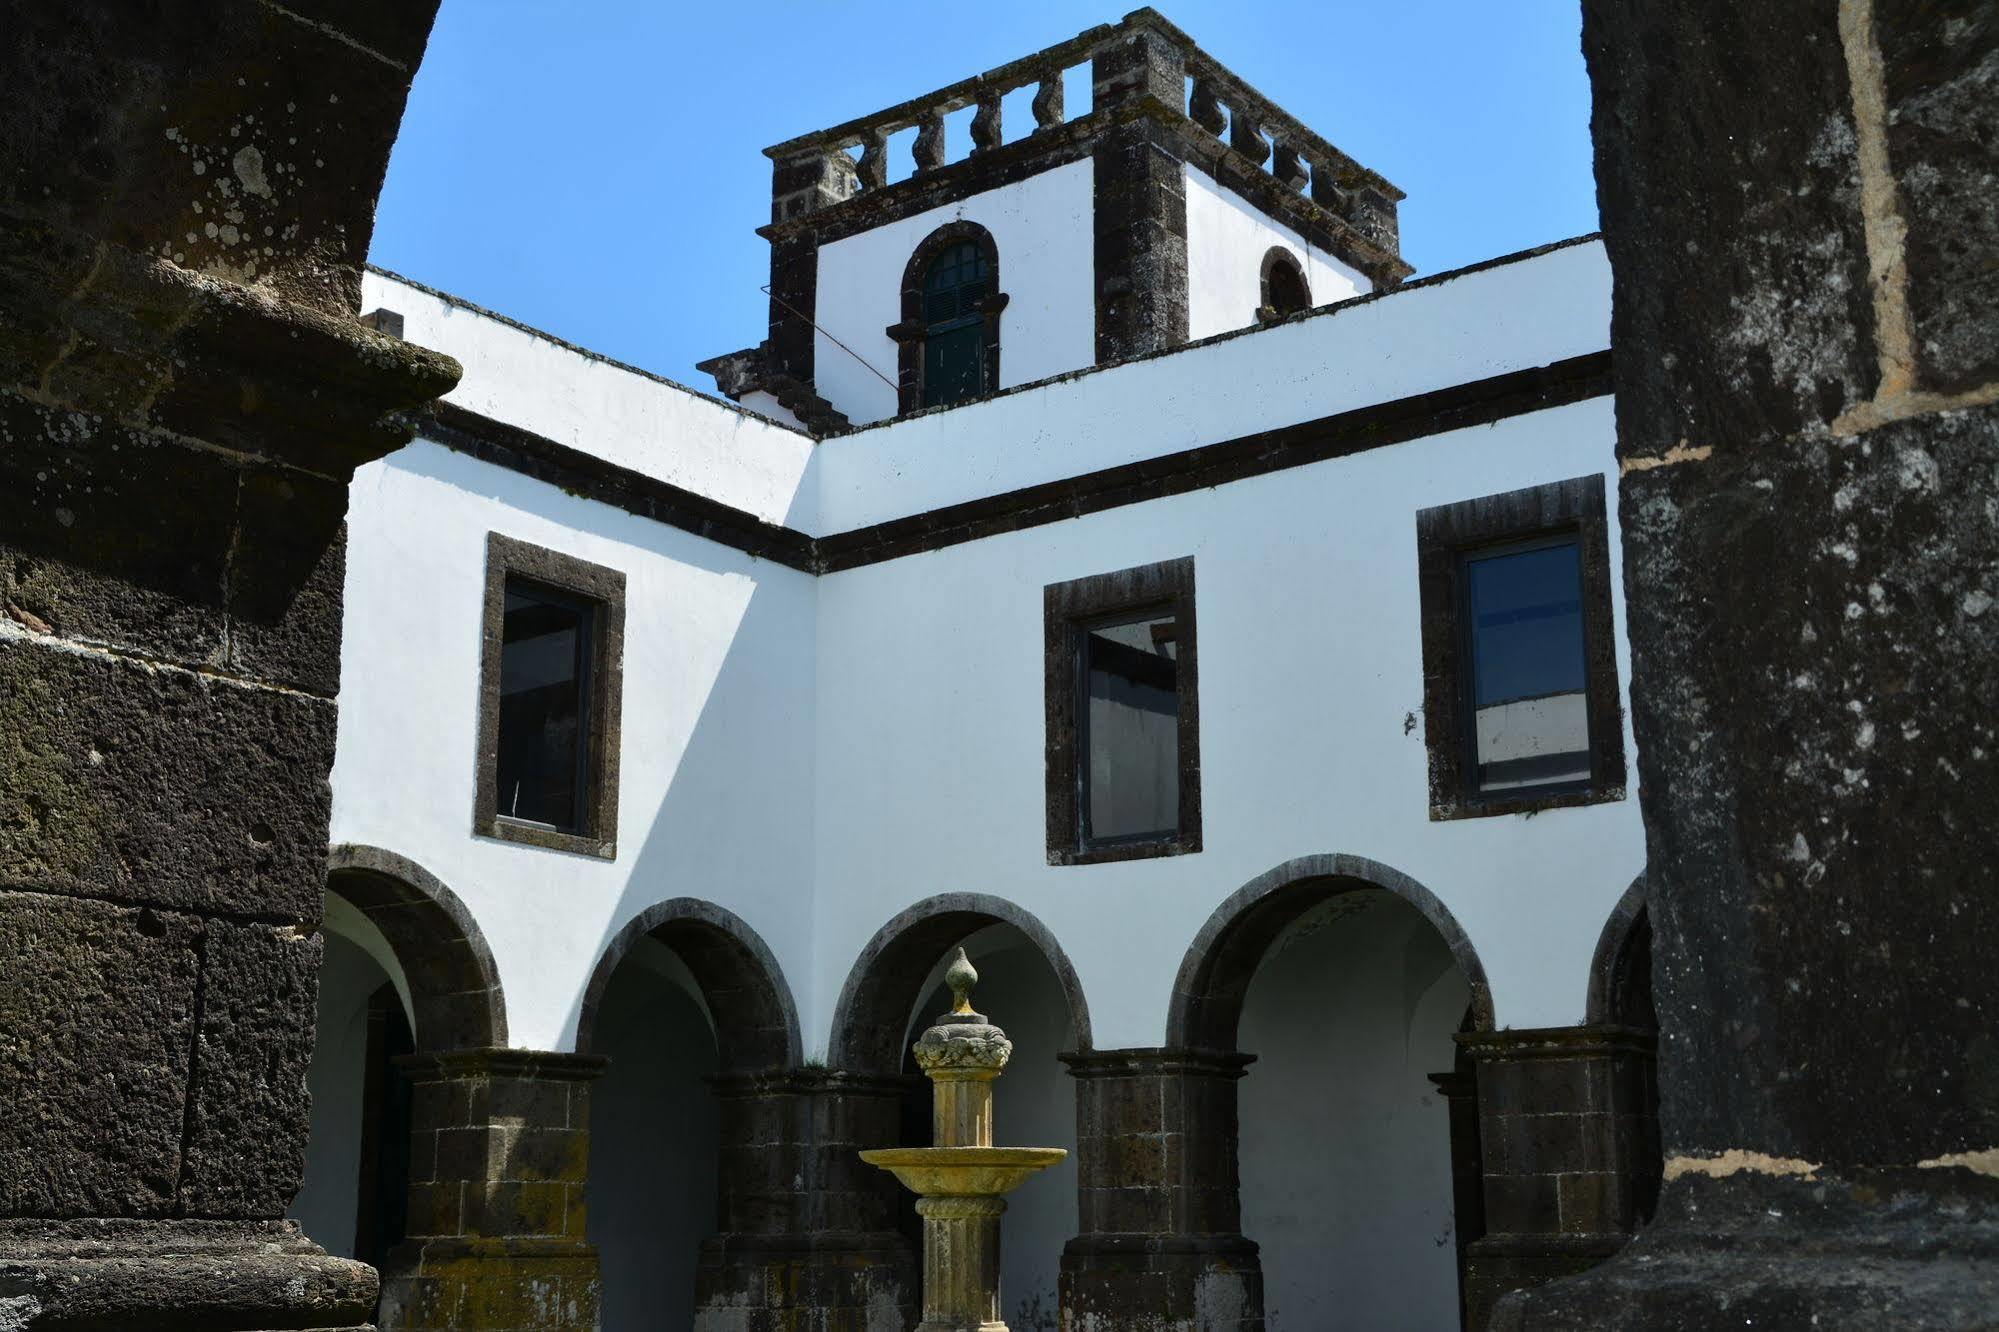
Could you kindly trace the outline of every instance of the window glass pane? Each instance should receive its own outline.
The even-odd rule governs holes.
[[[1588,718],[1578,542],[1571,539],[1527,549],[1473,557],[1465,565],[1473,680],[1475,788],[1482,793],[1587,781],[1590,774]]]
[[[923,380],[923,406],[933,406],[957,402],[977,395],[981,390],[985,343],[985,331],[982,323],[975,322],[944,332],[933,332],[926,341]]]
[[[584,803],[584,764],[587,741],[588,650],[591,637],[591,606],[522,580],[510,579],[506,584],[502,641],[496,811],[503,816],[549,825],[567,831],[581,830]]]
[[[1096,842],[1173,835],[1178,829],[1178,651],[1171,614],[1141,618],[1127,623],[1093,626],[1084,631],[1085,736],[1084,797],[1085,837]]]

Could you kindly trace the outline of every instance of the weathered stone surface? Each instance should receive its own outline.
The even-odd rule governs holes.
[[[1875,380],[1867,258],[1858,201],[1856,146],[1834,3],[1804,3],[1779,7],[1702,3],[1661,9],[1640,24],[1615,4],[1585,5],[1590,26],[1585,47],[1596,97],[1592,116],[1607,247],[1616,277],[1611,345],[1645,350],[1618,363],[1618,445],[1623,456],[1662,454],[1675,443],[1722,448],[1827,422],[1868,396]]]
[[[142,432],[0,392],[0,599],[37,617],[61,636],[136,650],[188,665],[212,665],[222,656],[224,583],[236,510],[237,470],[224,460]]]
[[[253,1329],[314,1328],[366,1332],[378,1288],[370,1267],[328,1256],[288,1221],[0,1220],[0,1318],[13,1318],[7,1328],[56,1328],[66,1332],[225,1332]]]
[[[184,915],[22,892],[0,892],[0,1101],[0,1217],[163,1216],[173,1211],[179,1174],[202,942],[200,925]]]
[[[276,1217],[297,1185],[318,942],[298,928],[319,916],[337,680],[341,517],[346,476],[409,437],[399,410],[433,398],[456,378],[454,363],[361,326],[354,316],[374,202],[435,0],[159,0],[7,5],[0,51],[0,1151],[0,1275],[0,1325],[75,1331],[358,1327],[368,1319],[376,1284],[366,1266],[329,1258]]]
[[[272,279],[287,298],[333,309],[354,307],[386,156],[429,25],[434,5],[271,6],[252,0],[217,0],[213,3],[157,5],[136,23],[124,5],[99,3],[15,7],[0,64],[0,87],[8,87],[9,132],[0,143],[0,179],[36,182],[19,193],[33,211],[135,251],[160,255],[185,267],[238,280]]]
[[[335,717],[332,703],[100,655],[52,650],[14,638],[0,640],[0,887],[58,892],[173,908],[292,920],[318,918],[330,794],[322,775],[331,768]]]
[[[1908,224],[1906,247],[1910,303],[1923,386],[1942,392],[1965,392],[1999,377],[1999,342],[1990,335],[1991,312],[1999,306],[1999,93],[1999,12],[1979,0],[1876,0],[1884,67],[1889,157]]]
[[[1633,598],[1648,606],[1646,687],[1633,695],[1643,783],[1674,792],[1670,820],[1648,810],[1654,892],[1654,929],[1673,946],[1661,950],[1655,976],[1666,1039],[1659,1069],[1667,1156],[1744,1148],[1841,1167],[1904,1163],[1999,1143],[1998,988],[1983,955],[1999,932],[1999,899],[1986,889],[1994,854],[1990,796],[1999,796],[1999,723],[1990,704],[1999,688],[1999,472],[1999,407],[1910,420],[1849,439],[1767,443],[1750,456],[1634,473],[1624,480],[1625,539],[1647,557],[1626,567]],[[1757,1034],[1758,1058],[1743,1058],[1742,1032]],[[1865,1050],[1865,1077],[1850,1062]]]
[[[211,921],[207,928],[193,1096],[189,1107],[180,1206],[186,1215],[264,1218],[280,1218],[302,1181],[309,1098],[305,1080],[310,1061],[322,939],[293,927]]]
[[[1999,860],[1993,698],[1998,687],[1999,406],[1949,410],[1908,394],[1910,372],[1932,362],[1942,383],[1978,401],[1999,322],[1975,278],[1990,219],[1956,223],[1957,192],[1977,184],[1976,130],[1991,114],[1984,73],[1995,29],[1964,5],[1830,3],[1753,10],[1718,2],[1650,9],[1586,0],[1584,39],[1597,96],[1597,166],[1616,310],[1617,371],[1633,710],[1648,840],[1666,1182],[1655,1221],[1603,1268],[1502,1303],[1495,1328],[1688,1329],[1746,1322],[1764,1326],[1986,1328],[1998,1300],[1999,1185],[1980,1164],[1999,1143],[1999,973],[1988,957],[1999,923],[1991,866]],[[1864,236],[1881,283],[1855,285]],[[1893,260],[1905,226],[1910,238],[1907,281]],[[1900,344],[1905,299],[1919,348]]]
[[[237,549],[248,554],[232,561],[228,589],[229,665],[236,673],[331,698],[338,692],[342,596],[344,581],[346,487],[343,483],[276,468],[249,468],[243,473],[238,515]]]

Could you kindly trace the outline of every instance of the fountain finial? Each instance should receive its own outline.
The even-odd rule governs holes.
[[[970,1001],[970,993],[979,981],[979,974],[970,961],[964,948],[960,946],[945,975],[945,979],[953,993],[954,1005],[951,1011],[954,1016],[965,1016],[974,1014]]]

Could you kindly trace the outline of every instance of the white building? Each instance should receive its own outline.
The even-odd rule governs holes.
[[[1237,81],[1156,14],[1145,12],[885,114],[775,148],[772,338],[710,364],[740,406],[631,369],[388,273],[369,275],[364,303],[466,368],[411,445],[355,477],[312,1154],[296,1213],[322,1244],[387,1264],[389,1326],[478,1326],[467,1291],[517,1277],[586,1325],[599,1294],[607,1328],[754,1327],[782,1307],[900,1328],[910,1297],[906,1204],[850,1155],[906,1133],[903,1051],[937,1011],[941,965],[962,941],[986,976],[977,1003],[1017,1044],[997,1099],[1001,1140],[1073,1149],[1007,1213],[1004,1312],[1017,1328],[1106,1327],[1456,1327],[1463,1244],[1474,1325],[1493,1294],[1610,1253],[1648,1208],[1640,899],[1643,839],[1629,759],[1608,340],[1610,269],[1592,237],[1412,281],[1395,248],[1395,191]],[[1063,107],[1047,90],[1070,65],[1093,67],[1092,105]],[[882,145],[913,125],[921,170],[893,180]],[[417,1049],[413,1104],[386,1060]]]

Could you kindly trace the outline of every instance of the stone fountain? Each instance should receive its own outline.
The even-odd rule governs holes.
[[[1010,1057],[1012,1044],[1003,1031],[971,1008],[969,995],[979,976],[961,947],[945,976],[954,996],[954,1007],[926,1029],[913,1048],[918,1064],[933,1082],[933,1147],[861,1151],[861,1160],[887,1170],[919,1197],[915,1207],[923,1220],[923,1319],[916,1332],[1008,1332],[1000,1314],[1000,1218],[1006,1207],[1004,1197],[1034,1173],[1066,1158],[1061,1148],[1006,1148],[993,1146],[992,1086]]]

